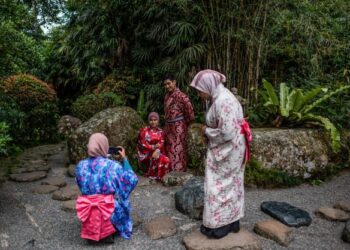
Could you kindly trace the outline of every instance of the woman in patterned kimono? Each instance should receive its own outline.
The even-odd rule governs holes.
[[[164,134],[163,130],[158,127],[159,123],[159,115],[155,112],[151,112],[148,117],[149,126],[142,128],[139,133],[137,146],[138,158],[139,161],[147,166],[147,172],[145,176],[152,179],[161,180],[166,173],[170,171],[170,161],[168,157],[164,155]]]
[[[110,220],[120,236],[126,239],[130,239],[132,232],[132,219],[130,213],[131,208],[129,200],[129,196],[137,184],[138,179],[131,167],[125,154],[125,150],[121,147],[120,155],[123,160],[122,164],[116,161],[111,160],[107,158],[109,143],[107,137],[100,133],[95,133],[89,138],[88,149],[89,158],[83,160],[79,162],[76,168],[75,175],[76,181],[82,194],[87,198],[90,196],[102,194],[103,195],[108,195],[112,194],[114,197],[114,210],[110,218]],[[93,225],[95,228],[97,225]]]
[[[172,171],[186,172],[187,168],[187,131],[189,123],[194,119],[194,114],[192,105],[187,95],[186,95],[178,89],[176,85],[176,81],[171,74],[167,74],[163,80],[164,86],[167,92],[164,101],[165,122],[165,126],[164,130],[166,139],[165,140],[165,150],[168,157],[170,158]]]
[[[243,117],[242,107],[236,98],[223,84],[226,80],[225,76],[217,71],[209,70],[204,70],[197,73],[190,86],[197,90],[199,96],[203,99],[212,103],[206,114],[206,126],[203,126],[203,133],[206,137],[208,141],[208,148],[206,160],[204,191],[205,192],[203,218],[203,224],[201,227],[201,232],[211,238],[221,238],[225,236],[230,232],[238,232],[240,228],[239,221],[244,215],[244,169],[248,154],[247,145],[247,140],[251,140],[249,127]]]

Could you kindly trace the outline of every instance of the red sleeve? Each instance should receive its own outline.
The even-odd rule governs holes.
[[[188,97],[184,94],[182,99],[183,105],[183,111],[185,118],[186,123],[188,123],[193,120],[194,120],[195,116],[194,115],[194,111],[191,103]]]
[[[146,141],[146,135],[148,128],[146,127],[147,128],[142,128],[139,133],[138,140],[139,147],[140,145],[142,149],[153,150],[153,148],[151,144],[148,144],[150,143]]]
[[[159,142],[160,146],[159,148],[162,152],[164,149],[165,135],[163,130],[160,130],[160,140]]]

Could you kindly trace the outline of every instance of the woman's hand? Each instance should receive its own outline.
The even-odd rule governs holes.
[[[121,146],[119,146],[117,147],[122,149],[119,151],[119,155],[120,155],[122,159],[126,158],[126,154],[125,149]]]
[[[160,151],[159,150],[155,150],[154,152],[153,150],[152,157],[153,158],[158,159],[160,155]]]

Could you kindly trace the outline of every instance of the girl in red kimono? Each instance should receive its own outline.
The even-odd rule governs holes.
[[[147,127],[140,129],[138,139],[137,149],[138,153],[138,157],[139,161],[147,166],[147,172],[145,176],[157,180],[161,180],[164,175],[170,170],[170,161],[168,157],[164,155],[164,135],[163,130],[158,127],[159,123],[159,115],[155,112],[151,112],[148,117],[149,125]]]
[[[164,105],[165,119],[166,121],[164,130],[166,138],[165,149],[167,155],[170,159],[172,168],[172,171],[176,171],[185,172],[187,169],[187,131],[189,123],[194,119],[194,113],[192,105],[187,95],[186,95],[178,89],[176,85],[176,81],[171,74],[167,74],[163,80],[164,86],[167,92],[164,101]]]

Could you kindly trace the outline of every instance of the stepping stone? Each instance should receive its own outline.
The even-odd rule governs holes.
[[[261,221],[255,224],[254,229],[255,232],[260,235],[264,237],[275,241],[281,245],[284,246],[288,246],[292,239],[293,239],[292,234],[292,229],[281,223],[273,219],[262,221]]]
[[[41,182],[42,185],[50,185],[59,187],[63,187],[66,186],[66,181],[62,178],[56,177],[52,177],[47,179],[46,179]]]
[[[339,202],[334,205],[334,208],[340,209],[347,212],[350,212],[350,202],[342,201]]]
[[[193,219],[201,219],[203,211],[204,205],[204,177],[193,177],[188,181],[186,182],[182,189],[175,193],[175,206],[177,210]]]
[[[165,238],[173,235],[176,234],[176,226],[173,221],[170,217],[163,216],[152,220],[146,224],[145,223],[144,230],[149,237],[153,240],[159,239],[161,238]]]
[[[50,170],[50,167],[44,161],[44,165],[39,165],[24,167],[17,168],[12,170],[12,173],[17,174],[23,173],[27,173],[39,171],[46,171],[46,172]]]
[[[67,171],[68,175],[72,177],[75,177],[75,169],[76,165],[72,164],[70,164]]]
[[[132,216],[133,223],[133,227],[137,227],[142,224],[142,218],[134,211],[132,211],[131,218]]]
[[[61,209],[65,211],[71,212],[75,212],[76,210],[76,200],[67,200],[69,201],[64,201],[62,204]]]
[[[345,225],[342,235],[342,240],[346,242],[350,243],[350,220],[348,220]]]
[[[179,227],[179,229],[183,231],[187,231],[193,228],[194,227],[198,226],[197,223],[189,223],[185,224]]]
[[[311,224],[312,220],[308,212],[284,202],[269,201],[267,202],[263,202],[261,205],[261,210],[286,225],[289,226],[293,227],[308,226]]]
[[[46,194],[51,193],[59,189],[59,187],[51,185],[42,185],[38,186],[32,190],[33,193],[40,194]]]
[[[185,172],[169,172],[171,173],[167,173],[163,178],[163,182],[165,186],[173,186],[182,185],[191,178],[193,177],[193,175],[189,173]]]
[[[342,210],[329,207],[322,207],[315,211],[315,214],[319,215],[321,217],[329,220],[342,221],[346,221],[350,219],[350,215],[345,212]]]
[[[142,176],[138,176],[138,182],[137,186],[140,187],[152,185],[151,184],[152,181],[148,178]]]
[[[12,174],[10,175],[10,179],[11,179],[18,182],[30,182],[42,179],[46,177],[47,173],[43,171],[39,171],[37,172],[24,173],[18,174]]]
[[[70,185],[65,187],[64,187],[58,190],[53,193],[52,199],[56,200],[60,200],[64,201],[69,200],[73,200],[75,199],[81,194],[79,190],[78,186],[74,185]]]
[[[194,250],[231,250],[235,249],[244,250],[259,250],[263,248],[258,238],[253,234],[242,228],[238,233],[230,233],[226,236],[220,239],[210,239],[198,231],[195,231],[184,237],[183,241],[187,249]]]

